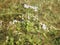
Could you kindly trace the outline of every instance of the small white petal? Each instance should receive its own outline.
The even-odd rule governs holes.
[[[17,22],[17,20],[13,20],[13,22]]]
[[[40,27],[44,30],[48,29],[47,28],[46,24],[43,24],[41,21],[40,25],[43,27]]]
[[[34,11],[38,11],[38,7],[29,5],[25,4],[24,5],[25,8],[30,8],[34,10]]]
[[[24,5],[25,8],[29,8],[29,5],[25,4]]]
[[[30,8],[34,9],[38,9],[38,7],[34,6],[30,6]]]
[[[46,25],[44,24],[42,24],[42,27],[44,30],[47,29]]]

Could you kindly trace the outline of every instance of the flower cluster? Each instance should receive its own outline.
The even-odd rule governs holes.
[[[38,7],[29,5],[25,4],[24,3],[24,8],[30,8],[34,10],[34,11],[38,11]]]

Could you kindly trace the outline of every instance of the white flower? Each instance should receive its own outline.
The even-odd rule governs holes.
[[[30,6],[30,8],[34,9],[38,9],[38,7],[34,6]]]
[[[24,5],[25,8],[30,8],[34,10],[34,11],[38,11],[38,7],[29,5],[25,4]]]
[[[11,21],[8,23],[11,24],[11,25],[16,23],[21,21],[15,20]]]
[[[46,30],[47,28],[47,26],[45,24],[41,23],[39,24],[41,25],[43,30]]]
[[[13,22],[19,22],[17,20],[13,20]]]
[[[25,8],[29,8],[29,5],[25,4],[24,5]]]
[[[42,27],[45,31],[47,28],[48,27],[44,24],[42,24]]]
[[[13,24],[19,22],[18,20],[13,20]]]
[[[34,9],[34,11],[38,11],[38,7],[34,6],[30,6],[30,8]]]

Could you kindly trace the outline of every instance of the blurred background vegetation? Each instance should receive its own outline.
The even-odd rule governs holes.
[[[60,0],[0,0],[0,45],[60,45]],[[37,10],[39,11],[34,11],[34,10],[30,8],[26,8],[25,9],[24,4],[30,5],[31,6],[35,6],[39,8]],[[45,28],[44,30],[44,26],[45,24]]]

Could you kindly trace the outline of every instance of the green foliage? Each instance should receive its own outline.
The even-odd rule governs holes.
[[[0,0],[0,45],[59,45],[60,43],[60,1],[58,0],[36,0],[38,1],[34,0],[33,1],[31,0]],[[38,11],[35,12],[33,9],[29,8],[25,8],[24,5],[25,4],[33,6],[37,6],[38,7]],[[45,24],[47,28],[47,29],[44,30],[42,27],[43,25],[41,24]]]

